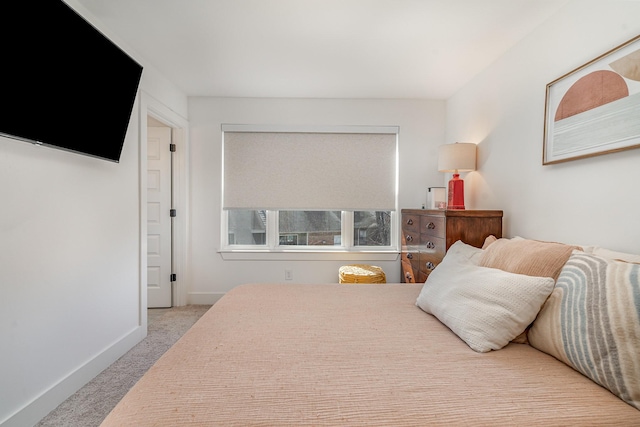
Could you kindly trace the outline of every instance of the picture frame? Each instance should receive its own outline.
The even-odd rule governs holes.
[[[640,147],[640,35],[639,35],[553,81],[546,86],[543,152],[543,165],[548,165],[631,149]]]

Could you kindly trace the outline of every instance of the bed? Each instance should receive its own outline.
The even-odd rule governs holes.
[[[560,361],[526,344],[511,343],[499,351],[476,352],[436,318],[415,306],[422,284],[325,284],[247,284],[235,288],[218,301],[143,377],[105,419],[102,426],[320,426],[402,426],[599,425],[640,425],[640,411]]]

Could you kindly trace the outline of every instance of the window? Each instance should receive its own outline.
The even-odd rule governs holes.
[[[354,246],[391,246],[391,211],[356,211],[354,214]]]
[[[223,125],[223,228],[226,239],[222,246],[228,250],[240,249],[265,251],[395,251],[397,246],[394,230],[397,180],[397,127],[343,127],[327,130],[284,131],[280,129],[238,125]]]
[[[266,211],[262,210],[235,210],[229,212],[228,219],[228,245],[266,245]]]
[[[342,223],[340,211],[289,211],[283,210],[278,212],[278,223],[279,245],[300,246],[341,246],[341,225]]]
[[[227,217],[228,240],[227,245],[231,248],[245,248],[256,247],[278,249],[325,249],[338,248],[342,249],[350,247],[359,248],[377,248],[392,249],[392,211],[332,211],[250,210],[229,210]],[[271,244],[267,239],[268,217],[272,216],[278,217],[273,235],[277,237],[277,242]],[[352,234],[353,238],[351,242],[342,235],[345,223],[353,223]]]

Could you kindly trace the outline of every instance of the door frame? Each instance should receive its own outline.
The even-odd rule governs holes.
[[[139,144],[140,217],[140,253],[139,257],[140,271],[139,293],[140,301],[141,324],[146,322],[147,298],[147,138],[147,116],[150,116],[166,125],[172,129],[172,143],[176,145],[176,150],[173,154],[172,178],[173,182],[172,190],[173,208],[177,210],[177,215],[173,219],[172,251],[173,255],[173,272],[178,276],[172,287],[172,300],[174,306],[182,306],[187,304],[188,288],[187,252],[188,244],[188,174],[187,163],[189,156],[188,124],[187,120],[142,90],[140,99],[139,128],[140,133]]]

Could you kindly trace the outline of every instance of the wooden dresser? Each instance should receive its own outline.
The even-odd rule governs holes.
[[[482,247],[487,236],[492,235],[498,238],[502,238],[502,222],[503,210],[445,210],[401,209],[402,235],[402,251],[401,255],[402,269],[402,282],[411,283],[421,283],[425,282],[430,272],[440,263],[449,247],[458,240],[476,247]]]

